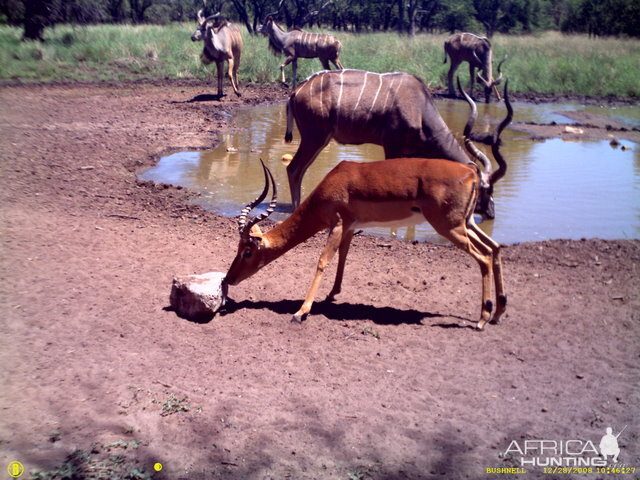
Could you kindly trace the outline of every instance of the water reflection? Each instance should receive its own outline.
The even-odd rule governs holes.
[[[526,139],[518,132],[508,129],[503,134],[504,144],[502,150],[509,164],[506,176],[497,183],[495,193],[496,217],[494,221],[482,223],[481,228],[500,242],[509,243],[557,238],[640,238],[640,148],[631,142],[621,141],[632,150],[613,149],[607,141],[565,142],[559,139],[536,142]],[[222,135],[220,144],[215,150],[204,152],[181,152],[161,159],[157,166],[141,175],[144,179],[184,186],[201,193],[199,203],[210,209],[227,216],[236,216],[242,207],[260,193],[263,187],[263,176],[258,160],[262,157],[273,172],[279,187],[280,217],[285,217],[290,198],[285,168],[280,161],[282,154],[295,152],[300,139],[296,130],[292,144],[283,143],[287,115],[283,105],[238,110],[234,116],[234,124],[239,130]],[[384,158],[382,148],[374,145],[348,146],[339,145],[332,141],[308,170],[303,182],[303,195],[309,192],[340,160],[371,161]],[[517,104],[515,121],[568,122],[567,118],[550,112],[560,110],[559,104],[547,109],[539,105]],[[440,101],[437,106],[445,121],[454,132],[461,132],[468,115],[468,108],[464,102]],[[438,241],[439,237],[426,223],[413,228],[391,231],[387,229],[369,229],[370,233],[407,239]],[[481,103],[476,128],[482,131],[490,131],[505,116],[504,105]]]

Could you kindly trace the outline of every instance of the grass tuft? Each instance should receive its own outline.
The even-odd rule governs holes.
[[[0,25],[0,80],[29,82],[80,81],[119,81],[149,79],[177,79],[194,78],[210,83],[215,66],[203,66],[199,58],[203,43],[189,40],[195,26],[187,23],[176,23],[168,25],[99,25],[84,27],[61,25],[46,30],[45,42],[22,42],[22,29]],[[542,34],[516,36],[498,35],[492,39],[495,61],[508,54],[509,58],[503,68],[514,92],[568,93],[592,96],[612,95],[637,98],[640,94],[640,40],[617,38],[590,39],[583,35],[563,35],[557,32],[547,32]],[[338,31],[337,36],[343,44],[341,59],[345,67],[379,72],[407,71],[423,79],[427,85],[445,87],[448,65],[443,63],[443,44],[448,34],[421,34],[411,38],[393,33],[353,34]],[[276,57],[268,50],[266,37],[249,35],[244,29],[244,46],[239,73],[240,82],[270,83],[279,81],[282,56]],[[298,79],[302,80],[322,67],[318,59],[300,59],[298,63]],[[463,82],[468,82],[468,68],[464,63],[458,71]],[[291,66],[286,68],[287,82],[291,81]]]

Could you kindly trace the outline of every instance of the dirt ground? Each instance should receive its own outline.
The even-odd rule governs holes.
[[[504,274],[509,296],[508,314],[501,324],[474,331],[480,300],[480,273],[474,260],[452,247],[358,236],[352,244],[342,293],[335,304],[318,303],[302,326],[289,323],[309,285],[324,238],[320,235],[290,252],[229,292],[234,301],[209,323],[195,323],[180,318],[168,308],[172,276],[228,269],[238,241],[235,220],[216,216],[188,203],[188,191],[136,180],[136,170],[170,151],[212,148],[235,107],[285,99],[287,93],[279,87],[243,85],[243,98],[211,99],[204,85],[186,84],[103,86],[5,86],[0,88],[1,225],[0,448],[0,478],[6,478],[10,462],[21,461],[27,472],[57,470],[48,478],[267,479],[330,479],[639,478],[640,469],[640,243],[635,240],[557,240],[504,247]],[[598,445],[608,426],[616,433],[626,427],[619,439],[621,474],[613,470],[545,473],[543,466],[525,467],[527,473],[488,473],[488,469],[517,467],[525,460],[598,455],[584,446]],[[547,440],[545,452],[516,452],[538,440]],[[581,452],[552,450],[568,440]],[[334,270],[328,272],[319,297],[327,294]]]

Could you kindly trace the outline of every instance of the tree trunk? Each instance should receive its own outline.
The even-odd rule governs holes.
[[[49,19],[50,14],[49,1],[47,0],[33,0],[25,2],[24,26],[23,39],[28,40],[43,40],[44,28],[52,23]]]

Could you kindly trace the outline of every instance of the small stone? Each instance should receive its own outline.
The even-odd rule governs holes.
[[[196,321],[207,321],[212,319],[217,311],[225,304],[227,293],[227,286],[222,283],[225,274],[221,272],[210,272],[205,274],[195,275],[187,275],[174,277],[170,296],[170,305],[180,317]]]

